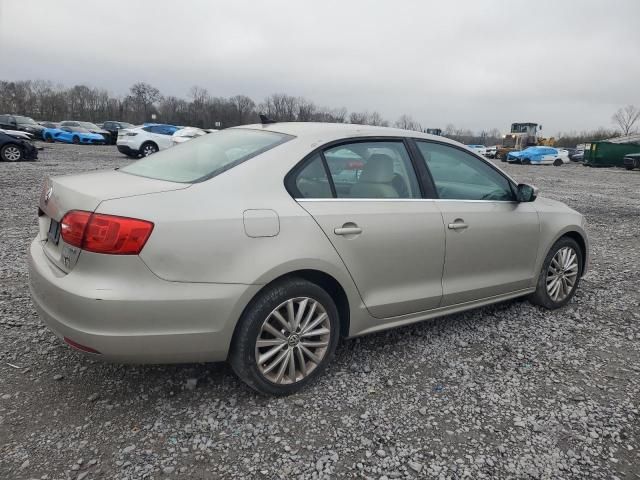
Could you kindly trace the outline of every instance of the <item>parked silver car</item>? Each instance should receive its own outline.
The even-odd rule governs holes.
[[[583,216],[559,202],[537,197],[536,188],[515,182],[495,166],[458,143],[436,136],[396,129],[337,124],[275,123],[232,128],[198,138],[116,170],[47,179],[39,201],[39,234],[29,249],[30,290],[42,318],[68,345],[97,357],[119,362],[229,361],[238,376],[257,391],[278,395],[292,393],[318,376],[334,356],[339,337],[353,337],[526,295],[536,304],[553,309],[570,301],[588,264],[588,243]]]

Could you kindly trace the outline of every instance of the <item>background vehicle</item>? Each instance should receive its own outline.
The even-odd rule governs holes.
[[[62,126],[58,128],[50,128],[44,130],[43,137],[46,142],[58,142],[78,144],[105,144],[105,139],[103,135],[95,133],[93,133],[86,129],[81,127]]]
[[[0,128],[10,130],[14,130],[23,131],[32,134],[35,138],[40,139],[42,138],[42,134],[44,127],[35,122],[32,118],[18,115],[0,115]]]
[[[77,121],[62,121],[59,126],[64,127],[81,128],[91,133],[98,134],[102,136],[105,143],[111,143],[111,136],[109,132],[99,127],[95,124],[91,122]]]
[[[146,124],[142,126],[120,130],[118,134],[117,145],[118,151],[130,157],[137,157],[141,156],[145,157],[159,151],[173,146],[172,135],[180,128],[176,126],[165,124]]]
[[[290,394],[316,378],[332,359],[340,336],[362,335],[524,295],[549,310],[562,307],[571,299],[587,266],[588,244],[581,215],[560,202],[537,197],[536,188],[517,183],[488,161],[456,142],[416,132],[349,124],[279,123],[225,129],[114,170],[47,179],[40,200],[39,233],[31,245],[29,256],[30,285],[34,302],[44,321],[68,344],[107,360],[142,362],[219,361],[228,359],[237,375],[252,387],[267,394]]]
[[[574,162],[583,162],[584,160],[584,151],[582,150],[577,150],[574,154],[570,156],[570,160]]]
[[[179,144],[200,136],[210,133],[200,128],[194,127],[185,127],[174,132],[171,138],[173,145]]]
[[[570,161],[566,150],[542,146],[533,146],[521,151],[515,151],[508,153],[507,161],[511,163],[534,164],[542,164],[559,166]]]
[[[33,134],[27,132],[16,130],[10,130],[0,129],[0,132],[4,133],[15,138],[27,140],[29,140],[33,139]]]
[[[536,123],[526,122],[528,123],[515,123],[511,124],[510,133],[505,135],[502,147],[497,150],[496,157],[502,159],[506,159],[509,152],[522,150],[530,146],[534,146],[538,144],[538,138],[537,134],[538,130],[538,124]]]
[[[640,153],[636,153],[632,154],[628,154],[624,156],[623,160],[624,168],[628,170],[632,170],[636,168],[640,168]]]
[[[472,144],[474,145],[465,145],[479,155],[484,156],[486,155],[487,150],[485,146],[483,145],[478,145]]]
[[[102,128],[107,131],[110,135],[110,144],[117,144],[118,132],[122,129],[129,129],[135,126],[127,122],[113,121],[106,121],[102,123]]]
[[[495,158],[497,154],[498,146],[496,145],[492,146],[490,146],[486,147],[486,152],[485,156],[489,158]]]
[[[61,125],[57,122],[47,121],[40,121],[39,124],[45,128],[57,128]]]
[[[7,162],[15,162],[25,160],[33,160],[37,159],[38,154],[37,150],[33,144],[27,140],[14,137],[0,131],[0,160]]]

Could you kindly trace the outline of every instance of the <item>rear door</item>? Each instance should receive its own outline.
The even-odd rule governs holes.
[[[532,203],[519,203],[515,200],[510,180],[488,162],[454,146],[429,141],[415,141],[431,174],[439,199],[435,202],[442,213],[446,232],[446,250],[443,277],[443,306],[453,305],[509,293],[528,288],[533,280],[539,240],[539,224],[538,215]]]
[[[336,250],[353,278],[367,308],[374,317],[385,318],[433,309],[439,306],[442,294],[441,278],[444,258],[444,227],[442,217],[434,202],[423,198],[407,147],[402,139],[349,141],[329,147],[309,158],[290,176],[289,188],[302,206],[312,215]]]

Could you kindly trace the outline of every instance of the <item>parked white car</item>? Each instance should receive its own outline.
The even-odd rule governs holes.
[[[467,145],[467,147],[476,153],[482,156],[486,156],[487,152],[487,150],[486,146],[482,145],[477,145],[473,144],[475,145]]]
[[[498,148],[495,144],[494,146],[490,146],[486,147],[486,151],[485,156],[489,158],[495,158],[497,154],[497,150]]]
[[[130,157],[136,158],[140,156],[146,157],[160,150],[163,150],[173,146],[172,135],[180,128],[173,125],[159,124],[147,124],[140,126],[127,129],[123,129],[118,132],[117,146],[118,151]]]
[[[172,145],[176,145],[207,134],[207,131],[196,127],[185,127],[174,132],[171,138]]]

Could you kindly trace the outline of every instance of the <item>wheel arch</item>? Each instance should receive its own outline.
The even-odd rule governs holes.
[[[584,276],[587,270],[588,262],[588,246],[586,240],[581,233],[576,230],[571,230],[562,234],[558,239],[565,237],[571,238],[580,246],[582,259],[582,269],[581,276]]]
[[[255,299],[274,284],[290,278],[301,278],[317,285],[324,289],[332,298],[335,303],[339,314],[340,332],[341,337],[345,338],[349,336],[351,316],[349,299],[345,290],[338,280],[333,276],[323,271],[315,269],[300,269],[287,272],[273,279],[261,287],[251,298],[242,311],[234,328],[231,344],[232,346],[241,320],[247,310],[252,307]]]

